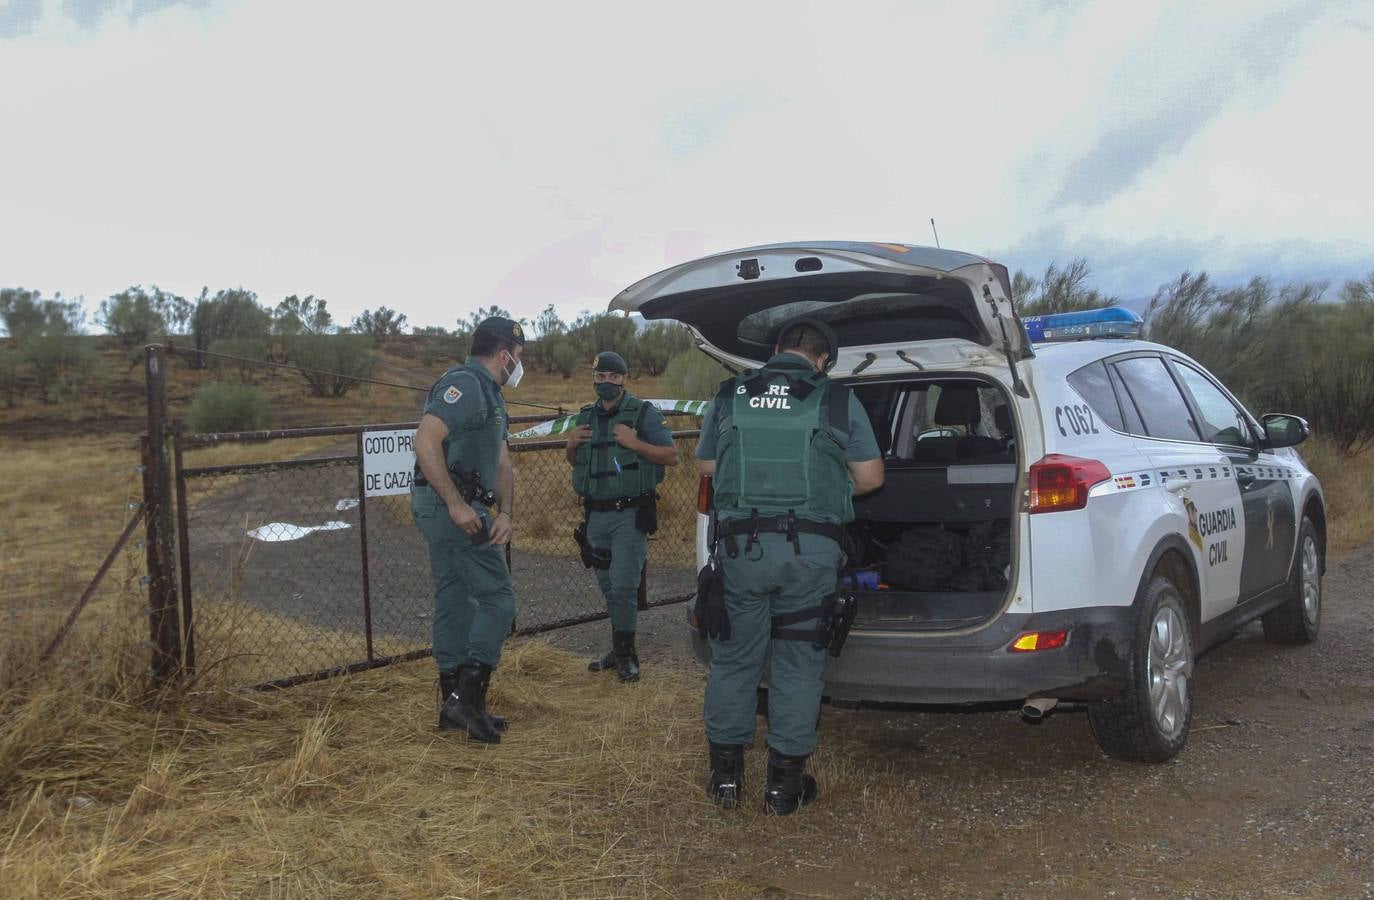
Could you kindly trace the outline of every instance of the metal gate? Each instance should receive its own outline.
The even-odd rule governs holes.
[[[368,432],[416,428],[413,422],[220,434],[185,434],[174,428],[172,438],[183,655],[188,669],[216,668],[233,683],[281,686],[429,655],[432,587],[425,544],[411,518],[408,495],[365,497],[362,444]],[[582,514],[570,486],[562,439],[512,443],[516,473],[516,533],[506,551],[517,597],[516,634],[531,634],[607,617],[604,602],[591,572],[582,567],[570,532]],[[691,460],[698,431],[674,432],[682,460],[660,487],[660,530],[651,540],[640,595],[641,609],[685,600],[693,593],[697,484]],[[196,457],[264,454],[273,460],[198,464]],[[512,422],[545,420],[537,417],[513,417]]]

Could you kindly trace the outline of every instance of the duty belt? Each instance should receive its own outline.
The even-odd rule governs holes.
[[[761,516],[755,511],[751,516],[744,518],[726,518],[718,520],[716,528],[717,537],[726,540],[727,553],[732,557],[736,557],[734,535],[749,535],[744,548],[747,555],[761,533],[779,533],[787,535],[797,553],[801,553],[799,534],[808,533],[828,537],[843,545],[845,532],[842,525],[797,518],[793,512],[772,516]]]
[[[583,499],[584,508],[589,512],[602,511],[623,511],[624,509],[637,507],[652,502],[656,499],[656,495],[652,493],[647,493],[638,496],[604,500],[600,500],[588,498]]]

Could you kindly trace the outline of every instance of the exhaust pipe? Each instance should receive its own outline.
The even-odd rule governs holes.
[[[1059,702],[1057,698],[1029,698],[1024,702],[1021,712],[1025,720],[1031,723],[1037,723],[1043,720],[1056,706]]]

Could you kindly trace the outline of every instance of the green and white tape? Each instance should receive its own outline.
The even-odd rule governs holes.
[[[539,424],[510,436],[511,440],[547,436],[555,436],[566,433],[573,429],[576,413]],[[646,401],[662,411],[684,413],[698,416],[703,415],[710,401],[661,399],[652,399]]]

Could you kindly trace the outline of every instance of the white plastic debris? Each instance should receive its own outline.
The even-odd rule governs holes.
[[[329,531],[347,529],[351,527],[348,523],[339,521],[330,521],[317,526],[303,526],[287,523],[273,522],[245,532],[248,537],[265,542],[276,542],[300,540],[312,533],[319,531]]]
[[[340,512],[353,509],[359,507],[359,500],[356,498],[345,498],[337,501],[335,509]]]

